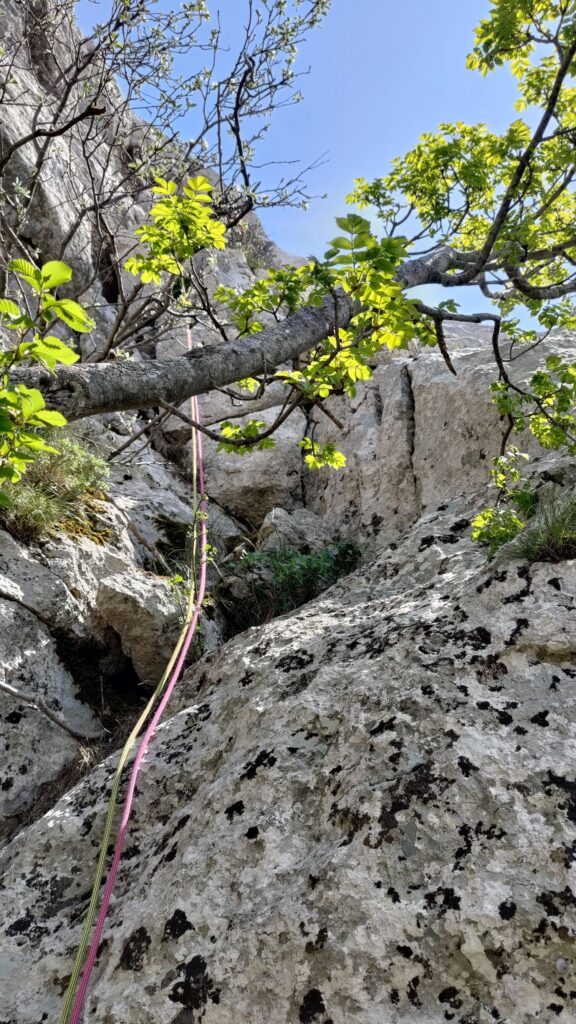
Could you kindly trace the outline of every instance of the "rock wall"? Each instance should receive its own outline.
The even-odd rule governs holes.
[[[203,624],[204,659],[190,665],[174,705],[145,759],[128,843],[84,1018],[99,1024],[269,1024],[426,1024],[575,1021],[576,728],[574,710],[575,562],[529,565],[502,559],[491,565],[469,539],[469,518],[486,500],[490,459],[498,450],[503,429],[487,391],[495,372],[484,331],[463,327],[449,337],[457,377],[428,349],[382,358],[353,401],[333,403],[342,431],[320,413],[291,419],[274,450],[238,459],[206,447],[211,540],[223,560],[247,536],[262,549],[289,544],[312,551],[337,538],[355,539],[366,564],[313,603],[222,646],[217,613],[208,609]],[[116,749],[147,688],[158,679],[179,621],[178,600],[158,569],[158,554],[182,553],[192,517],[186,427],[172,416],[151,450],[129,449],[113,463],[109,498],[98,506],[101,540],[61,536],[27,547],[0,531],[0,658],[4,681],[39,696],[89,741],[79,742],[32,709],[0,692],[0,894],[0,1024],[34,1024],[58,1016],[86,906]],[[55,256],[77,214],[84,181],[77,141],[57,144],[28,223],[31,242],[45,258]],[[92,344],[101,345],[114,318],[87,218],[66,255],[99,322]],[[53,102],[58,67],[34,40],[23,52],[11,90]],[[234,247],[215,260],[197,260],[209,293],[221,282],[243,289],[258,276],[242,251]],[[254,405],[217,393],[201,400],[204,423],[255,413],[270,421],[283,400],[279,388]],[[334,442],[348,454],[345,471],[310,474],[297,443],[313,425],[317,440]],[[137,424],[135,417],[111,416],[82,425],[82,431],[105,453],[122,445]],[[145,217],[150,197],[144,189],[109,212],[120,252]],[[30,129],[33,107],[8,106],[0,112],[0,140],[5,144]],[[6,35],[27,37],[26,4],[5,0],[0,29]],[[576,479],[571,465],[546,459],[535,465],[536,485],[552,477],[573,491]],[[186,339],[175,329],[145,346],[139,359],[182,352]],[[93,161],[113,178],[123,170],[112,138],[103,138]],[[542,349],[515,357],[510,372],[521,380],[543,356]],[[573,341],[559,335],[546,350],[569,353]],[[24,177],[35,157],[32,144],[19,153]],[[216,344],[214,334],[196,327],[194,342]],[[266,241],[268,263],[286,259]]]
[[[574,1020],[574,889],[576,735],[574,687],[576,564],[487,564],[467,538],[471,501],[460,499],[422,517],[396,546],[295,614],[239,637],[188,673],[173,711],[146,758],[127,847],[86,1010],[86,1019],[108,1023],[202,1021],[207,1024],[265,1024],[269,1021],[374,1024]],[[114,758],[109,759],[4,851],[0,864],[4,929],[0,939],[1,1019],[26,1024],[56,1017],[86,904]],[[17,994],[8,979],[21,977]]]

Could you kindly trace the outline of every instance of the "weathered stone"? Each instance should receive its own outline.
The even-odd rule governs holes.
[[[458,495],[469,494],[488,483],[493,458],[499,454],[505,426],[491,400],[490,384],[499,377],[491,349],[489,332],[459,325],[447,333],[456,376],[450,373],[438,351],[419,348],[412,355],[386,356],[377,365],[371,380],[358,386],[357,395],[352,401],[342,398],[330,403],[331,410],[343,424],[342,432],[319,411],[314,412],[315,438],[319,443],[333,442],[347,457],[346,469],[337,472],[327,469],[304,474],[305,504],[321,516],[330,532],[358,540],[375,550],[395,541],[417,518],[422,511]],[[511,378],[519,382],[528,378],[551,352],[573,359],[570,339],[559,334],[534,349],[513,350],[513,361],[508,363]],[[542,454],[542,450],[528,433],[508,440],[531,454]],[[510,346],[502,345],[503,358],[509,360]]]
[[[43,786],[55,779],[66,766],[79,759],[79,743],[39,711],[24,705],[7,693],[0,691],[0,840],[9,833],[21,816],[37,802]],[[41,697],[55,714],[77,732],[92,736],[98,733],[98,724],[92,712],[78,699],[74,682],[59,658],[55,643],[46,626],[39,618],[15,599],[9,600],[2,598],[0,602],[0,680],[19,691]]]
[[[303,552],[316,551],[328,545],[332,539],[321,518],[309,509],[302,508],[289,512],[281,508],[274,508],[266,516],[259,531],[256,545],[259,550],[271,550],[285,548],[292,548]]]
[[[346,468],[336,471],[329,468],[305,472],[304,481],[306,505],[322,517],[327,529],[334,535],[350,538],[371,546],[382,546],[398,538],[415,520],[420,510],[413,468],[414,436],[414,408],[407,359],[397,359],[376,368],[372,379],[359,387],[355,399],[340,398],[330,403],[331,412],[345,425],[342,431],[319,411],[313,414],[315,440],[321,444],[330,441],[347,456]]]
[[[99,584],[96,602],[97,609],[107,623],[119,635],[124,653],[132,662],[138,676],[143,683],[154,684],[158,682],[166,666],[177,638],[182,616],[174,591],[167,580],[134,570],[130,573],[122,573],[106,577]]]
[[[274,436],[276,446],[274,450],[254,451],[240,456],[235,453],[217,452],[217,442],[204,438],[204,448],[207,488],[211,497],[230,514],[244,520],[254,528],[259,527],[267,514],[274,506],[292,510],[302,504],[302,488],[301,483],[302,461],[299,443],[305,433],[305,416],[298,411],[279,427]],[[277,409],[259,411],[257,417],[267,426],[272,424],[277,414]],[[235,422],[242,426],[248,419],[244,417]]]
[[[449,1012],[462,1021],[511,1020],[515,1024],[571,1018],[572,950],[576,925],[575,900],[570,886],[576,839],[572,792],[576,763],[573,669],[576,610],[576,564],[510,564],[493,571],[467,537],[473,502],[454,501],[442,513],[426,514],[396,547],[297,613],[238,638],[193,670],[143,766],[127,850],[86,1010],[87,1018],[112,1024],[137,1016],[142,1024],[173,1021],[175,1011],[201,1015],[204,1023],[333,1021],[363,1024],[439,1024]],[[4,931],[0,961],[5,980],[18,970],[20,986],[0,985],[2,1017],[23,1024],[57,1014],[81,925],[80,917],[93,869],[109,761],[3,852]]]

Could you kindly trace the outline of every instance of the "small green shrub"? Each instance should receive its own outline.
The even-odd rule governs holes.
[[[493,486],[497,486],[499,504],[484,509],[472,521],[472,539],[488,548],[488,555],[491,559],[500,547],[520,534],[534,514],[537,502],[537,493],[523,482],[520,466],[520,460],[527,460],[528,456],[520,451],[514,446],[509,446],[503,455],[493,459],[491,474]]]
[[[235,629],[241,629],[260,624],[296,608],[317,596],[338,580],[341,576],[354,570],[360,562],[360,549],[350,541],[330,545],[318,551],[304,554],[292,548],[246,553],[234,569],[234,574],[242,579],[251,597],[246,601],[237,600],[231,603],[224,600],[232,624]]]
[[[23,478],[16,484],[7,485],[4,492],[6,503],[0,510],[0,523],[16,538],[26,541],[34,541],[62,530],[72,533],[88,534],[96,539],[99,535],[94,523],[90,506],[92,499],[104,490],[109,470],[105,461],[78,441],[60,434],[55,442],[59,450],[43,452],[32,462]]]
[[[535,513],[518,535],[509,548],[511,557],[533,562],[538,561],[555,562],[576,558],[576,493],[556,490],[542,494],[537,504]]]

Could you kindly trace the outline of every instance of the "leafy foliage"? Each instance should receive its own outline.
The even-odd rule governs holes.
[[[180,194],[175,182],[158,177],[152,191],[159,199],[150,211],[151,223],[137,229],[136,233],[146,251],[127,260],[125,266],[130,273],[140,276],[143,282],[160,284],[163,274],[183,277],[185,264],[200,250],[206,248],[223,249],[225,245],[225,226],[214,218],[211,203],[212,186],[203,176],[190,178]]]
[[[215,194],[206,178],[191,178],[182,189],[166,177],[157,177],[150,222],[138,232],[143,251],[126,264],[146,284],[160,285],[174,299],[169,313],[182,316],[200,309],[225,340],[230,320],[242,339],[306,307],[332,303],[336,325],[333,334],[288,367],[239,382],[242,389],[258,398],[274,382],[286,385],[288,400],[271,427],[254,417],[242,426],[227,419],[214,436],[222,450],[240,453],[274,446],[273,433],[293,410],[321,406],[334,395],[355,396],[357,385],[371,377],[375,355],[384,348],[405,348],[413,338],[426,345],[436,345],[453,371],[442,328],[446,321],[491,321],[497,376],[492,395],[505,421],[506,434],[528,430],[546,447],[576,449],[576,364],[553,356],[523,385],[512,380],[498,341],[504,331],[514,346],[538,343],[552,328],[576,329],[576,238],[575,141],[576,5],[570,0],[492,0],[490,12],[479,26],[467,66],[484,74],[506,64],[518,82],[517,108],[508,128],[498,135],[482,124],[446,123],[422,137],[406,155],[393,161],[390,173],[371,182],[358,179],[348,201],[372,212],[379,231],[357,211],[336,219],[338,231],[321,259],[311,258],[304,267],[275,269],[241,294],[223,287],[216,294],[216,306],[208,301],[193,260],[197,251],[224,248],[225,234],[221,189]],[[40,269],[20,260],[12,266],[25,286],[39,297],[41,319],[57,317],[77,331],[91,328],[80,307],[49,292],[69,279],[65,265],[53,262]],[[270,25],[289,76],[298,32],[317,23],[329,4],[295,2],[295,15],[281,19],[288,9],[283,0],[263,0],[264,8],[275,11]],[[485,510],[475,524],[476,539],[497,544],[524,526],[531,510],[521,508],[521,487],[513,482],[494,509]],[[450,289],[473,284],[491,304],[489,313],[465,316],[450,297],[432,308],[405,293],[422,281]],[[237,151],[240,213],[226,220],[226,226],[236,227],[253,203],[247,168],[252,155],[244,150],[234,123],[235,102],[227,120]],[[301,444],[310,468],[341,467],[346,460],[333,443],[319,444],[311,433]],[[271,58],[273,48],[257,71],[249,59],[242,60],[240,94],[249,94]],[[19,307],[7,297],[0,307],[5,325],[24,329]],[[41,333],[42,351],[23,355],[49,363],[56,340]],[[42,423],[37,401],[22,393],[17,402]],[[343,292],[355,302],[355,315],[340,320]],[[407,272],[408,265],[426,265],[426,276],[416,281]],[[205,17],[204,5],[193,5],[201,23]]]
[[[491,471],[492,483],[498,490],[498,505],[483,510],[472,520],[472,538],[487,547],[491,558],[501,546],[514,538],[525,528],[527,520],[533,514],[536,504],[536,494],[523,481],[520,466],[522,460],[526,461],[528,457],[514,446],[509,446],[504,455],[493,459],[493,467]]]
[[[350,294],[358,303],[358,311],[346,328],[339,327],[336,333],[310,353],[306,362],[290,370],[279,370],[272,378],[288,385],[296,399],[295,404],[313,404],[336,394],[355,395],[358,382],[368,380],[372,375],[371,359],[382,348],[406,347],[410,339],[417,336],[419,316],[413,303],[405,297],[395,275],[396,268],[405,253],[404,239],[377,239],[366,219],[355,214],[335,219],[343,234],[332,239],[322,261],[315,259],[300,268],[286,267],[279,270],[269,270],[267,275],[241,294],[230,288],[220,288],[215,295],[216,300],[225,305],[241,337],[261,331],[269,318],[278,321],[304,307],[319,306],[331,296],[337,315],[340,290]],[[321,446],[308,436],[302,443],[309,468],[341,468],[347,460],[332,444]],[[259,447],[261,435],[255,433],[256,420],[250,422],[250,441]],[[236,429],[234,436],[239,441],[242,435]],[[223,424],[220,428],[230,431],[230,424]]]
[[[0,352],[0,485],[17,482],[29,464],[43,453],[54,453],[54,449],[44,439],[43,432],[46,428],[63,426],[67,420],[58,412],[48,409],[40,391],[10,381],[10,372],[19,365],[40,364],[52,373],[57,364],[74,364],[79,356],[58,337],[47,333],[54,321],[59,320],[75,331],[81,333],[91,330],[94,324],[79,304],[69,298],[59,299],[52,293],[58,286],[71,281],[72,271],[64,262],[51,261],[38,268],[24,259],[15,259],[8,266],[20,287],[23,301],[20,305],[10,298],[0,298],[0,325],[18,336],[18,344]],[[0,503],[5,500],[0,492]]]

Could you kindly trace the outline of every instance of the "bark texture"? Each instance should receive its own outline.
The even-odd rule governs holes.
[[[207,349],[195,350],[175,359],[153,360],[146,362],[116,361],[108,363],[62,367],[53,375],[43,370],[27,370],[14,374],[14,379],[41,390],[50,408],[60,411],[70,420],[107,412],[152,407],[162,401],[176,405],[193,395],[198,395],[232,383],[247,376],[264,375],[279,365],[290,361],[328,337],[335,329],[336,313],[334,300],[330,296],[320,308],[305,308],[281,323],[254,335]],[[347,296],[343,295],[338,298],[337,313],[339,326],[346,326],[359,307]]]

